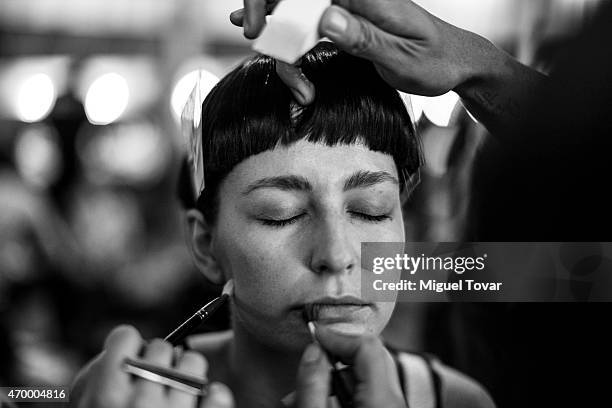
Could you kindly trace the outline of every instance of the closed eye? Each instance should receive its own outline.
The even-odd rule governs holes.
[[[305,213],[302,213],[290,218],[284,219],[267,219],[263,218],[258,220],[263,224],[263,225],[275,227],[283,227],[294,223],[298,221],[301,217],[305,215]]]
[[[378,215],[373,215],[365,213],[353,211],[348,212],[353,216],[360,219],[370,222],[381,222],[392,219],[391,218],[391,216],[386,214]]]

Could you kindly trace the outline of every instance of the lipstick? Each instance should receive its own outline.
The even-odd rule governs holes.
[[[313,342],[317,343],[324,352],[331,366],[331,386],[332,394],[336,396],[339,404],[342,408],[350,408],[354,407],[354,402],[353,398],[356,382],[354,374],[351,367],[342,364],[341,361],[321,346],[316,337],[316,327],[315,322],[318,315],[319,308],[317,304],[309,304],[304,307],[303,312],[303,317],[306,323]]]

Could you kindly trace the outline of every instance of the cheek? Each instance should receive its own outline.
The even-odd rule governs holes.
[[[399,212],[391,221],[381,224],[369,224],[359,223],[353,231],[355,237],[358,245],[364,242],[405,242],[405,232],[402,214]]]
[[[234,229],[228,228],[224,231],[220,231],[217,251],[222,268],[228,277],[233,277],[237,294],[241,297],[243,302],[248,304],[260,313],[267,315],[277,315],[286,307],[290,299],[294,298],[296,283],[299,278],[297,273],[300,269],[295,257],[292,257],[293,249],[280,239],[272,239],[273,234],[262,234],[258,231],[254,233],[247,228]]]
[[[394,310],[395,306],[395,302],[378,302],[376,303],[378,311],[376,321],[372,326],[372,330],[374,334],[380,334],[383,330],[389,321]]]

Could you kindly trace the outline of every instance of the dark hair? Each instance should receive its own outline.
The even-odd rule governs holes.
[[[205,190],[196,202],[196,206],[210,222],[215,222],[218,206],[218,188],[223,179],[236,165],[250,156],[304,139],[329,145],[363,143],[371,150],[386,153],[392,156],[399,170],[405,169],[409,175],[415,174],[421,163],[420,148],[409,116],[399,94],[382,80],[371,63],[340,51],[331,43],[323,41],[302,58],[301,67],[305,75],[315,85],[316,95],[314,103],[305,107],[297,107],[289,90],[276,73],[274,59],[266,56],[256,56],[248,60],[224,77],[209,94],[202,105],[202,141],[205,181]]]

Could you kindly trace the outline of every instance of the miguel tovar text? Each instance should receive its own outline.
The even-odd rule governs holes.
[[[402,280],[395,282],[386,282],[382,280],[375,280],[373,283],[373,289],[377,291],[428,291],[441,293],[444,292],[475,291],[500,291],[503,282],[480,282],[468,279],[464,279],[452,282],[440,282],[433,279],[427,280]]]

